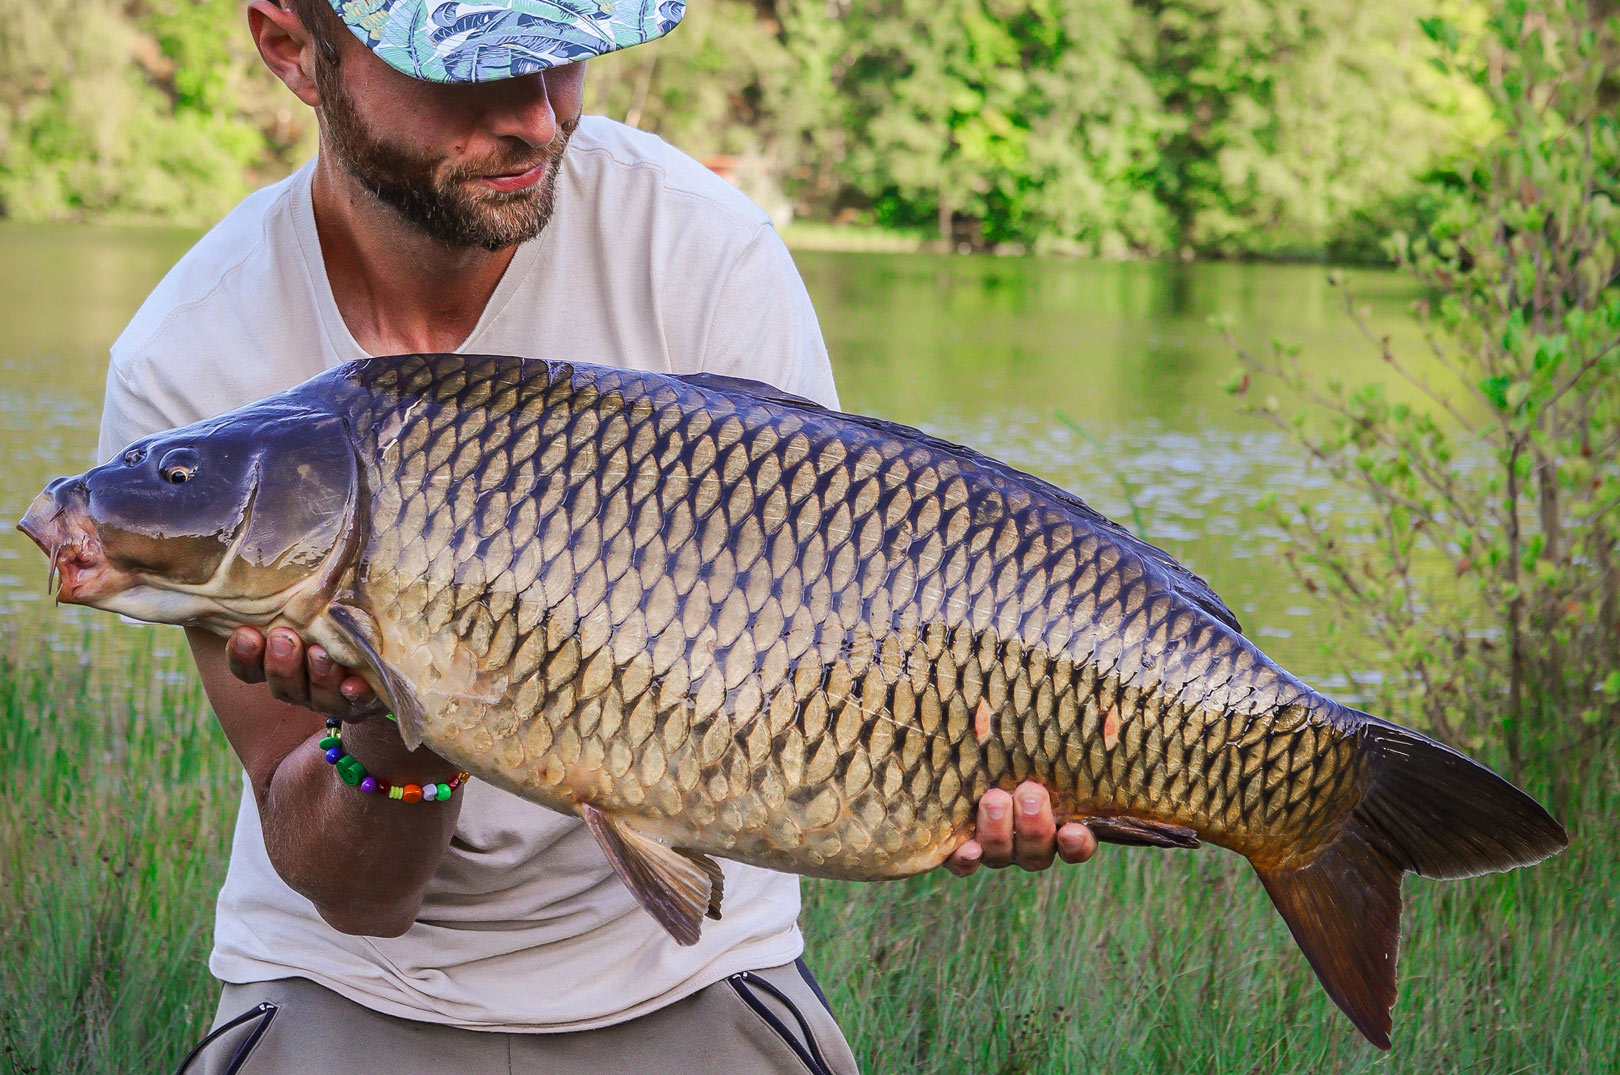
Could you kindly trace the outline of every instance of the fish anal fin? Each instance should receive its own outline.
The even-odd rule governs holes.
[[[1144,846],[1185,849],[1196,849],[1202,845],[1196,831],[1187,827],[1146,819],[1131,817],[1091,817],[1074,819],[1085,823],[1098,841],[1131,846]]]
[[[409,679],[383,659],[373,639],[377,633],[375,623],[369,615],[350,605],[335,602],[326,610],[326,618],[338,634],[341,648],[333,647],[335,657],[352,666],[362,666],[373,674],[382,696],[396,718],[400,734],[407,748],[414,751],[421,743],[426,724],[426,716],[422,703]]]
[[[719,865],[707,856],[690,850],[672,848],[589,803],[580,803],[578,811],[620,879],[635,896],[640,904],[681,946],[695,945],[700,937],[703,917],[718,918],[723,889]]]
[[[1302,867],[1254,866],[1269,895],[1329,995],[1371,1043],[1384,1051],[1390,1049],[1391,1011],[1396,998],[1396,969],[1400,922],[1402,870],[1376,847],[1358,821],[1352,818],[1334,841]]]

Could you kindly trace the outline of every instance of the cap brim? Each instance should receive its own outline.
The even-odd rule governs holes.
[[[631,47],[664,36],[678,24],[686,11],[684,0],[392,0],[328,0],[356,37],[389,66],[411,77],[438,83],[486,82],[526,75]]]

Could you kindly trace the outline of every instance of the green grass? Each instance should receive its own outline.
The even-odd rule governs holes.
[[[1323,994],[1245,863],[1216,849],[1191,854],[1106,847],[1090,865],[1033,876],[1007,872],[960,880],[941,873],[887,886],[807,882],[808,955],[868,1073],[1191,1072],[1612,1072],[1620,1069],[1619,862],[1613,850],[1620,807],[1620,770],[1607,743],[1559,810],[1575,838],[1572,850],[1535,870],[1448,884],[1410,878],[1394,1051],[1386,1057],[1365,1044]],[[223,874],[239,784],[235,766],[172,631],[96,631],[66,647],[9,626],[0,628],[0,899],[0,1039],[5,1071],[72,1074],[169,1071],[208,1023],[216,994],[205,968],[215,895]]]

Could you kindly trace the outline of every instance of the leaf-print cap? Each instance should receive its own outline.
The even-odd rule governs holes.
[[[685,0],[328,0],[339,16],[365,45],[394,69],[416,78],[441,83],[485,82],[523,75],[639,44],[663,36],[677,25],[685,12]]]

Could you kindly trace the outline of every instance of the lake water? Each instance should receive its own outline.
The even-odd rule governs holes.
[[[1213,314],[1232,317],[1244,342],[1263,347],[1273,336],[1297,341],[1310,365],[1356,383],[1388,376],[1375,351],[1360,338],[1319,266],[1114,264],[1054,260],[805,252],[796,256],[821,320],[845,409],[890,418],[978,448],[1080,494],[1098,509],[1135,527],[1210,580],[1269,652],[1306,679],[1354,696],[1354,686],[1335,679],[1313,629],[1314,608],[1276,556],[1280,537],[1253,509],[1264,490],[1297,490],[1317,507],[1343,514],[1367,510],[1306,465],[1289,439],[1242,415],[1220,385],[1236,370],[1236,359],[1208,320]],[[96,440],[108,346],[152,286],[195,239],[195,233],[151,230],[0,227],[0,615],[76,646],[86,630],[137,632],[98,612],[54,607],[44,591],[46,561],[12,525],[49,477],[86,468]],[[1377,325],[1403,345],[1418,342],[1404,311],[1409,288],[1393,273],[1359,272],[1350,278]]]

